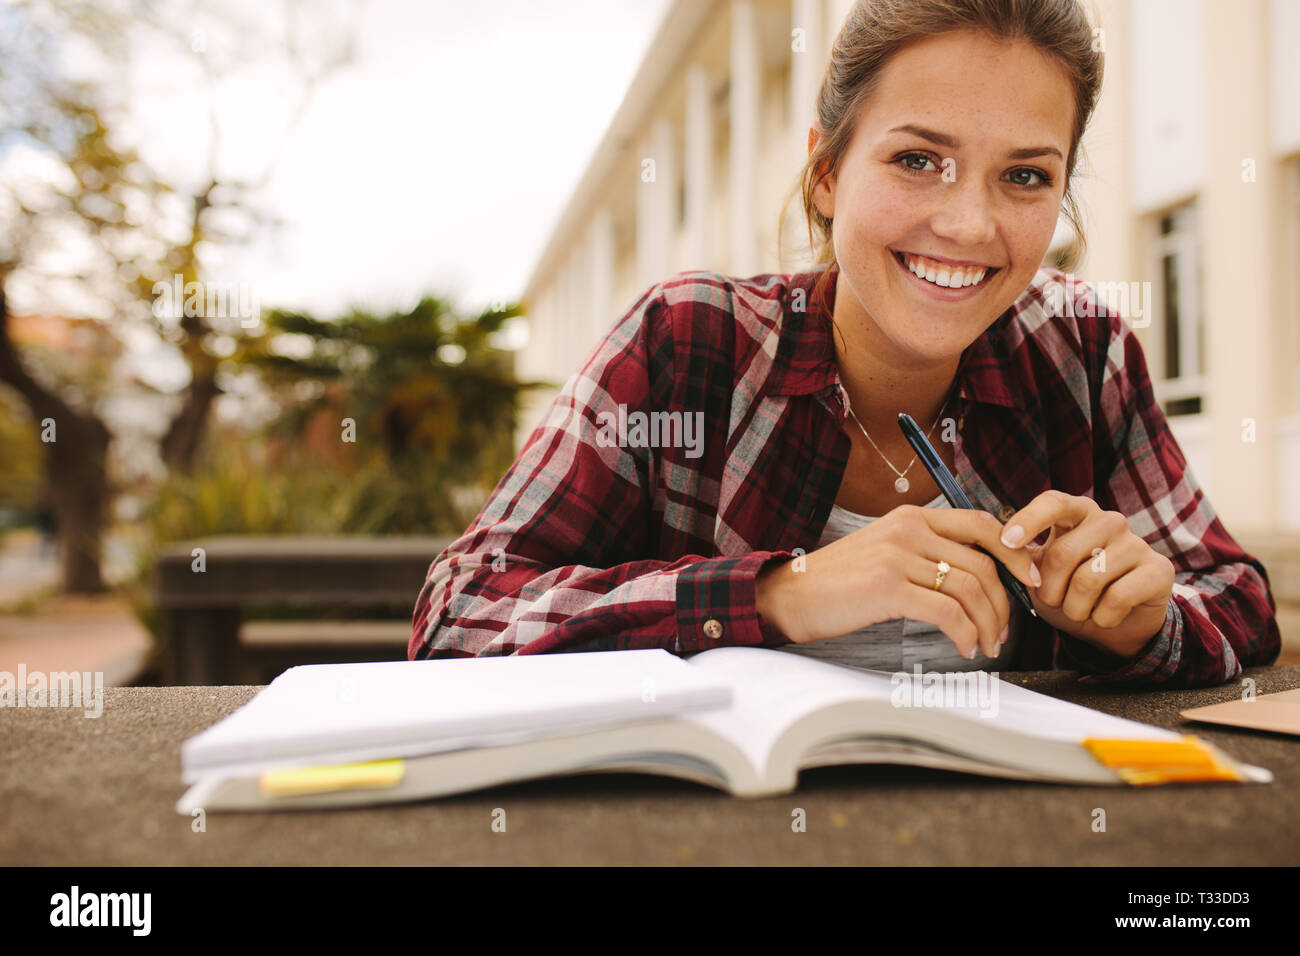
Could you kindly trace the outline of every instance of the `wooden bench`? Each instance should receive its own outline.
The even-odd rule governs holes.
[[[171,546],[161,552],[154,570],[153,597],[166,619],[167,641],[163,656],[163,680],[168,685],[214,685],[264,682],[294,664],[404,659],[410,634],[410,616],[430,565],[454,538],[448,537],[336,536],[287,537],[271,536],[231,536],[200,539]],[[369,614],[383,610],[399,619],[343,620],[244,621],[248,609],[291,608],[318,614],[325,610]]]
[[[303,664],[356,662],[386,660],[406,660],[412,624],[405,620],[277,620],[273,621],[246,621],[240,627],[238,639],[244,662],[244,671],[240,684],[263,684],[289,667]]]

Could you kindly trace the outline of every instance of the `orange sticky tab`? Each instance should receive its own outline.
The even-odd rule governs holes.
[[[1240,781],[1246,779],[1235,768],[1223,762],[1208,743],[1193,735],[1185,735],[1178,741],[1166,741],[1088,738],[1082,742],[1098,761],[1115,771],[1125,782],[1135,785],[1147,785],[1174,782],[1209,781],[1219,780]]]
[[[288,769],[264,772],[259,777],[259,792],[271,796],[287,796],[349,789],[390,787],[400,783],[404,775],[404,759],[392,759],[362,763]]]
[[[1139,786],[1178,782],[1192,782],[1221,780],[1226,781],[1239,781],[1243,779],[1239,774],[1228,768],[1222,766],[1209,768],[1197,767],[1150,769],[1137,770],[1130,768],[1120,768],[1116,771],[1126,783]]]

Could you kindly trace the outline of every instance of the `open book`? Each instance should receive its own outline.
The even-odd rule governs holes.
[[[682,659],[662,650],[629,651],[297,667],[283,673],[243,708],[183,744],[183,779],[192,785],[177,804],[177,811],[340,807],[424,799],[540,777],[597,772],[639,772],[683,778],[748,798],[794,791],[800,770],[827,765],[884,763],[917,765],[1013,779],[1098,785],[1145,784],[1193,780],[1272,781],[1269,771],[1240,763],[1198,738],[1109,715],[1021,688],[982,671],[946,674],[891,674],[832,664],[772,649],[725,646]]]

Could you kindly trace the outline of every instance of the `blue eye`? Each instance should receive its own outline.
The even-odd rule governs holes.
[[[1038,182],[1032,182],[1014,178],[1007,179],[1017,185],[1033,189],[1051,186],[1052,182],[1045,172],[1027,167],[1020,167],[1009,172],[1006,177],[1014,177],[1027,175],[1033,177],[1038,177]]]
[[[931,157],[926,154],[918,152],[909,152],[899,156],[893,162],[901,164],[906,171],[914,173],[923,173],[933,171],[937,172],[938,168]],[[913,161],[920,160],[920,165],[913,165]],[[927,163],[930,168],[926,169]]]

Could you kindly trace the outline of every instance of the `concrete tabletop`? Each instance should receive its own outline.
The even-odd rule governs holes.
[[[1273,784],[1188,784],[1149,788],[1103,788],[1009,782],[914,767],[829,767],[805,772],[796,793],[746,801],[683,781],[630,774],[593,774],[526,782],[415,804],[345,810],[207,814],[203,832],[173,809],[181,793],[180,743],[250,700],[258,686],[107,689],[102,717],[88,718],[73,708],[0,708],[0,864],[126,865],[283,864],[736,864],[1010,864],[1241,865],[1300,864],[1300,738],[1189,723],[1178,710],[1241,697],[1238,682],[1211,689],[1151,691],[1088,688],[1068,672],[1002,673],[1003,679],[1116,715],[1203,736],[1241,760],[1267,768],[1276,775]],[[1248,669],[1261,695],[1300,687],[1300,666]],[[791,830],[796,808],[806,813],[806,833]],[[1098,807],[1105,811],[1105,833],[1092,829]]]

